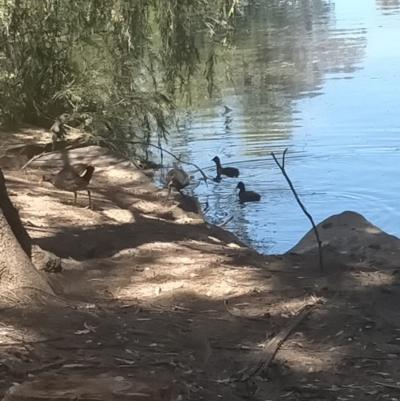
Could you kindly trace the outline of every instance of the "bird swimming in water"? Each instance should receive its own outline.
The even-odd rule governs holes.
[[[237,189],[240,189],[239,194],[240,203],[241,202],[249,202],[260,201],[261,197],[261,195],[253,191],[247,191],[245,190],[245,186],[243,182],[239,182],[237,185]]]
[[[81,163],[73,166],[68,166],[64,167],[61,171],[56,174],[45,174],[40,178],[39,184],[42,185],[43,181],[50,182],[58,189],[74,193],[74,201],[73,205],[76,206],[77,196],[77,191],[86,190],[88,194],[89,200],[89,208],[91,208],[91,194],[89,189],[87,188],[92,176],[95,169],[94,166]]]
[[[237,168],[229,167],[222,167],[221,164],[220,160],[218,156],[215,156],[212,160],[216,165],[217,171],[217,175],[216,180],[219,180],[221,175],[224,175],[232,178],[236,178],[239,177],[239,171]]]
[[[167,179],[168,193],[167,198],[165,204],[168,200],[171,192],[172,187],[176,189],[182,196],[187,197],[181,191],[181,190],[189,185],[190,181],[188,174],[183,170],[179,168],[175,168],[170,170],[167,174],[166,179]]]

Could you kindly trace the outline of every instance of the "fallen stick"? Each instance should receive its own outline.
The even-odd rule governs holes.
[[[68,346],[53,346],[54,349],[63,350],[86,350],[93,349],[98,350],[96,349],[113,348],[118,348],[128,343],[128,341],[122,341],[122,342],[114,344],[89,345],[73,346],[74,345]]]
[[[273,151],[271,154],[275,162],[281,171],[287,182],[297,202],[304,213],[311,223],[313,230],[317,240],[319,255],[319,267],[321,272],[323,272],[323,265],[322,246],[322,242],[320,239],[318,231],[311,214],[307,211],[305,207],[302,203],[290,179],[285,170],[285,157],[288,150],[287,148],[283,151],[282,159],[282,163],[279,163]]]
[[[67,359],[64,358],[60,360],[55,362],[51,362],[43,365],[40,367],[33,368],[24,370],[17,373],[25,375],[29,374],[38,373],[43,371],[47,371],[51,369],[59,368],[67,362]]]
[[[280,347],[286,340],[297,326],[317,307],[313,304],[311,305],[309,304],[304,306],[288,325],[288,326],[284,328],[272,339],[267,342],[264,342],[265,347],[262,353],[262,359],[256,364],[258,365],[246,369],[244,372],[242,371],[238,373],[243,375],[238,381],[246,381],[252,377],[257,373],[262,370],[266,369],[271,363]]]
[[[374,381],[373,383],[377,384],[378,385],[393,389],[398,390],[400,390],[400,386],[391,384],[389,384],[381,382]]]

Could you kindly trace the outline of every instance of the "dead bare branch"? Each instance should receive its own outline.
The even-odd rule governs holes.
[[[319,254],[319,267],[321,272],[323,272],[323,264],[322,245],[317,228],[311,215],[307,210],[301,201],[289,177],[286,172],[285,167],[285,158],[288,148],[286,148],[283,153],[282,158],[282,163],[279,163],[273,151],[271,154],[275,162],[281,171],[287,182],[296,200],[300,207],[311,223],[317,241]]]
[[[292,319],[288,325],[284,328],[273,338],[269,341],[264,343],[264,349],[262,352],[262,357],[258,363],[254,367],[248,368],[243,372],[238,372],[242,375],[239,381],[246,381],[262,370],[266,369],[272,361],[280,347],[286,340],[297,326],[315,309],[316,305],[312,304],[309,304],[304,306],[296,316]]]

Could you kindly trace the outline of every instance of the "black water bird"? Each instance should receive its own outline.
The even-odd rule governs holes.
[[[170,194],[172,188],[175,188],[182,196],[187,197],[181,191],[181,190],[189,185],[190,181],[188,174],[183,170],[179,168],[174,168],[169,171],[166,176],[168,189],[168,193],[166,201],[167,202],[169,198]]]
[[[94,166],[81,163],[73,166],[68,165],[62,169],[59,173],[55,174],[44,174],[39,181],[41,186],[43,181],[52,183],[58,189],[74,193],[74,201],[73,205],[76,205],[77,197],[77,191],[81,191],[86,190],[88,194],[89,200],[89,208],[91,208],[91,194],[89,189],[87,188],[92,177],[93,173],[95,169]]]
[[[239,177],[239,171],[237,168],[229,167],[222,167],[221,164],[220,160],[218,156],[215,156],[212,160],[216,165],[217,171],[217,175],[216,180],[219,180],[221,175],[224,175],[232,178],[236,178]]]
[[[240,203],[241,202],[249,202],[260,201],[261,197],[261,195],[253,191],[247,191],[245,190],[245,186],[243,182],[239,182],[237,185],[237,189],[240,189],[239,194]]]

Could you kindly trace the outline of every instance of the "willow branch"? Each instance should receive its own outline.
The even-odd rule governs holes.
[[[300,207],[311,223],[317,241],[319,254],[319,267],[321,272],[323,272],[323,264],[322,245],[317,228],[311,215],[306,209],[299,197],[290,179],[285,170],[285,157],[288,150],[287,148],[283,151],[282,159],[282,163],[279,163],[273,151],[271,154],[275,162],[281,171],[287,182],[296,200]]]

